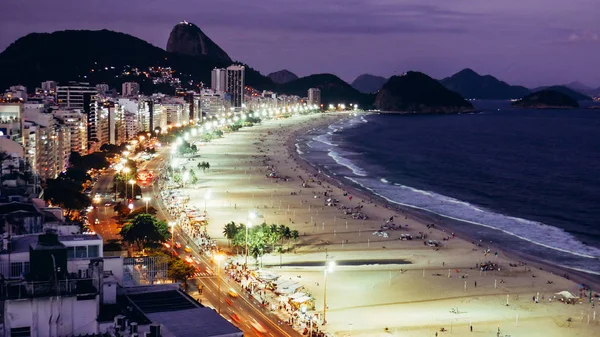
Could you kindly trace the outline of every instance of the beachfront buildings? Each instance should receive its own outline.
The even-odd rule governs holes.
[[[87,155],[87,149],[88,137],[87,128],[87,117],[81,110],[73,109],[57,109],[52,112],[54,116],[63,122],[69,129],[70,135],[68,144],[71,152],[76,152],[82,155]],[[66,141],[68,138],[62,138]]]
[[[231,98],[231,106],[235,109],[240,111],[244,103],[244,96],[245,74],[245,67],[240,65],[232,65],[226,68],[226,91]]]
[[[313,105],[320,106],[321,102],[321,94],[320,89],[316,88],[310,88],[308,91],[308,103],[309,105]]]
[[[221,94],[223,94],[226,90],[226,70],[222,68],[216,68],[212,70],[211,75],[211,89],[215,92]]]
[[[88,83],[76,82],[70,82],[66,85],[61,85],[57,86],[56,101],[59,107],[63,108],[76,109],[86,114],[88,125],[88,142],[82,152],[83,153],[87,153],[89,145],[93,146],[93,140],[97,138],[97,119],[96,110],[97,106],[96,101],[98,93],[98,89]]]

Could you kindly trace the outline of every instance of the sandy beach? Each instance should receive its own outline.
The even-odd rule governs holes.
[[[299,282],[316,300],[316,312],[323,312],[323,266],[326,254],[337,263],[335,270],[327,276],[327,325],[322,329],[337,336],[371,336],[392,334],[402,336],[470,335],[485,336],[501,336],[600,336],[600,311],[584,297],[581,304],[567,305],[551,299],[554,294],[566,290],[579,297],[578,281],[588,283],[595,281],[592,277],[582,280],[571,274],[572,281],[559,276],[563,273],[533,264],[524,257],[511,257],[496,247],[479,241],[457,230],[452,232],[439,221],[434,228],[427,227],[432,222],[411,212],[389,208],[386,204],[363,191],[358,191],[318,172],[298,157],[295,146],[296,138],[307,130],[327,125],[348,115],[322,114],[267,121],[200,145],[201,160],[210,162],[211,169],[199,176],[199,183],[184,190],[191,195],[190,203],[204,209],[206,201],[209,217],[208,234],[227,250],[227,242],[223,235],[223,226],[230,221],[246,223],[249,211],[255,211],[259,216],[253,221],[288,225],[299,232],[300,236],[291,253],[265,255],[262,259],[263,268]],[[440,241],[440,247],[429,247],[422,239],[400,240],[402,234],[418,235],[427,233],[427,240]],[[385,230],[389,237],[372,235],[392,217],[395,224],[401,226],[401,230]],[[355,219],[339,210],[341,205],[360,209],[369,219]],[[487,262],[497,264],[499,270],[481,272],[480,267]],[[275,168],[279,176],[289,180],[268,178],[269,168]],[[338,207],[325,206],[328,198],[339,199]],[[211,199],[204,201],[204,194],[211,189]]]

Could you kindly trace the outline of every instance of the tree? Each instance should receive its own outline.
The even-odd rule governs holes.
[[[198,182],[198,178],[195,172],[195,170],[191,169],[190,172],[190,180],[191,184],[196,184]]]
[[[139,250],[142,250],[148,246],[155,246],[169,239],[171,235],[167,223],[163,221],[160,221],[155,217],[149,214],[139,214],[132,221],[124,226],[121,231],[120,234],[125,242],[136,245]]]
[[[199,163],[197,167],[203,170],[204,173],[207,169],[210,169],[210,164],[207,162],[206,162],[203,161]]]
[[[82,193],[82,187],[81,183],[75,181],[60,175],[57,179],[47,179],[44,194],[44,199],[54,205],[58,205],[66,210],[66,215],[70,218],[72,211],[83,209],[91,205],[91,201],[86,195]]]
[[[230,245],[232,241],[236,236],[241,229],[241,225],[236,225],[236,223],[232,221],[231,221],[224,226],[223,232],[224,236],[228,239]]]
[[[186,263],[180,258],[176,257],[171,259],[168,264],[168,277],[173,280],[179,282],[185,283],[186,288],[187,286],[187,280],[195,274],[195,270],[194,266]]]

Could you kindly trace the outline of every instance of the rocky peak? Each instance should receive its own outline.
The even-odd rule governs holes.
[[[269,74],[268,77],[274,82],[280,84],[286,83],[294,80],[298,79],[298,76],[291,72],[286,69],[282,69],[284,70],[277,71]]]
[[[231,58],[227,55],[228,54],[209,38],[199,27],[192,23],[184,21],[176,25],[172,30],[169,37],[166,50],[173,53],[195,56],[208,56],[212,58],[229,62],[232,62]]]

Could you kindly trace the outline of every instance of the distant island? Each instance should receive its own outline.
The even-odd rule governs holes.
[[[394,76],[389,79],[379,91],[375,100],[375,105],[378,110],[385,111],[392,111],[412,113],[456,113],[473,111],[473,105],[457,93],[447,89],[436,80],[422,73],[410,71],[400,76]]]
[[[517,101],[512,104],[512,107],[541,109],[565,109],[578,108],[579,106],[578,102],[569,95],[553,90],[542,90],[528,95]]]

